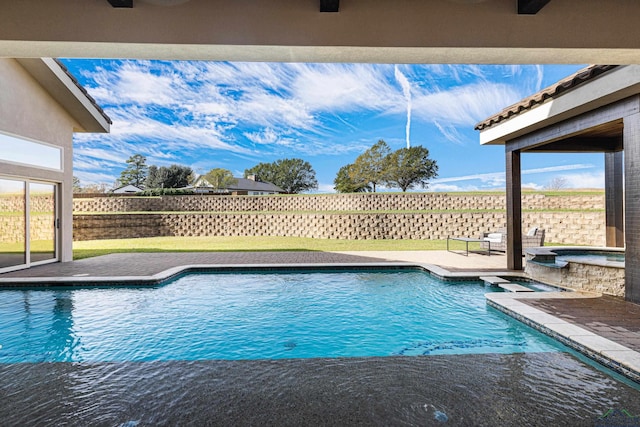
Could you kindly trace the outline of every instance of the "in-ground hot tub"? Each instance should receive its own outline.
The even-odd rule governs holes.
[[[525,271],[532,279],[564,288],[588,291],[617,296],[624,296],[625,289],[624,248],[588,247],[541,247],[525,249],[526,261]]]

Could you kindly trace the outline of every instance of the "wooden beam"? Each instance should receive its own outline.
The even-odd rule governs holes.
[[[544,128],[517,137],[509,141],[505,144],[511,150],[529,151],[542,145],[547,144],[563,139],[580,134],[592,128],[618,121],[622,118],[636,113],[640,108],[640,96],[634,95],[625,99],[582,114],[555,124],[551,124]]]
[[[108,0],[112,7],[117,8],[132,8],[133,6],[133,0]]]
[[[506,187],[507,241],[507,266],[509,270],[523,270],[522,253],[522,227],[521,190],[521,155],[520,151],[510,151],[506,150]]]
[[[624,167],[622,151],[610,153],[605,153],[605,214],[606,236],[606,246],[611,247],[624,247],[624,188],[623,171]]]
[[[640,177],[638,173],[640,162],[640,113],[624,118],[624,177],[625,241],[626,245],[625,252],[625,300],[640,304]]]
[[[538,13],[550,0],[517,0],[517,4],[518,14],[523,15],[534,15]]]
[[[621,136],[604,138],[600,137],[578,136],[576,137],[571,137],[544,145],[538,146],[526,151],[529,152],[552,153],[604,153],[621,151],[623,149]],[[619,134],[622,135],[622,127]]]
[[[320,12],[338,12],[339,10],[339,0],[320,0]]]

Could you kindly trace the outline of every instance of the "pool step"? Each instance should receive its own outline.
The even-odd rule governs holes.
[[[511,292],[534,292],[533,290],[524,286],[518,284],[512,283],[500,283],[498,286],[501,288]]]
[[[493,285],[491,286],[496,286],[502,284],[510,283],[509,280],[495,276],[486,276],[478,278],[481,280],[486,284]]]
[[[533,290],[529,288],[525,287],[521,285],[509,282],[509,280],[500,277],[494,276],[485,276],[478,278],[486,284],[493,286],[498,286],[503,289],[512,292],[533,292]]]

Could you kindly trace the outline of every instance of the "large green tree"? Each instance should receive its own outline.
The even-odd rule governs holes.
[[[144,185],[147,175],[148,168],[146,164],[146,157],[139,154],[135,154],[126,160],[127,166],[121,173],[119,180],[118,180],[121,185],[133,185],[139,188],[144,188]]]
[[[343,193],[367,192],[372,190],[372,186],[367,183],[359,182],[355,182],[351,176],[351,169],[353,168],[353,164],[349,164],[340,168],[334,180],[334,188],[338,193]]]
[[[408,148],[402,148],[390,153],[387,157],[386,162],[385,183],[391,187],[399,187],[403,192],[419,184],[424,189],[427,185],[429,180],[437,175],[438,167],[435,160],[429,159],[429,150],[421,146],[415,146]]]
[[[182,188],[187,186],[193,180],[193,172],[190,167],[174,164],[168,167],[158,167],[154,165],[150,166],[148,170],[148,174],[146,180],[146,187],[150,189],[161,188]]]
[[[294,194],[318,188],[316,173],[311,164],[301,159],[294,158],[292,159],[281,159],[271,163],[261,163],[249,169],[245,169],[244,176],[256,175],[262,181],[271,183],[281,188],[287,193]]]
[[[350,169],[350,176],[352,180],[356,185],[361,186],[371,185],[375,193],[377,185],[386,182],[386,165],[387,157],[390,152],[390,148],[384,140],[380,140],[359,156],[358,156]]]
[[[233,177],[232,172],[226,169],[222,168],[214,168],[208,172],[205,176],[205,178],[212,187],[217,190],[221,190],[237,184],[237,179]]]

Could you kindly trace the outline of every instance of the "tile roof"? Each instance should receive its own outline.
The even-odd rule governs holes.
[[[557,97],[587,82],[612,69],[618,67],[618,65],[591,65],[534,94],[506,108],[500,112],[486,119],[475,126],[475,130],[481,131],[537,106],[549,100]]]
[[[52,58],[56,63],[64,72],[71,80],[74,84],[92,104],[104,118],[109,124],[113,124],[111,119],[97,103],[94,98],[88,94],[87,90],[80,84],[76,78],[61,61],[56,58]]]
[[[238,181],[235,185],[231,185],[227,188],[230,190],[234,190],[259,191],[271,191],[275,192],[284,193],[284,190],[274,184],[267,182],[259,181],[255,181],[250,179],[242,178],[234,178]]]
[[[252,179],[242,178],[234,178],[236,181],[236,183],[228,186],[225,190],[234,191],[260,191],[267,192],[286,193],[283,189],[271,183],[262,181],[256,181]],[[186,188],[190,188],[196,186],[208,186],[202,183],[199,185],[197,185],[199,181],[203,181],[208,184],[204,175],[200,175],[195,181],[195,184]]]

